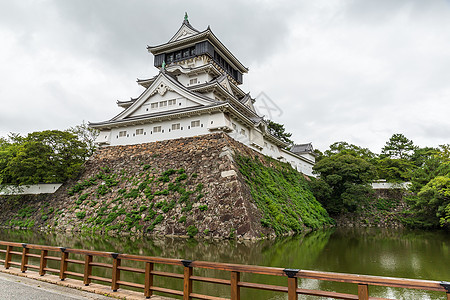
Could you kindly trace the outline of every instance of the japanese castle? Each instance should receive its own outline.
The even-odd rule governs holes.
[[[315,156],[311,144],[294,145],[289,151],[289,145],[269,132],[267,121],[257,113],[254,106],[255,100],[238,86],[243,83],[243,74],[249,72],[247,68],[226,48],[209,27],[205,31],[200,31],[191,26],[186,15],[180,28],[168,42],[160,45],[146,47],[154,56],[154,66],[159,69],[159,74],[150,79],[138,79],[137,83],[145,89],[140,97],[126,101],[117,101],[117,105],[124,110],[108,121],[88,124],[93,128],[97,129],[101,132],[96,141],[97,146],[106,146],[129,145],[210,134],[216,132],[224,132],[234,139],[263,154],[289,163],[297,170],[307,175],[312,175],[312,167],[315,161]]]

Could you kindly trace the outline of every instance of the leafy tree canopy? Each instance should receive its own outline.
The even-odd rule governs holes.
[[[388,157],[384,157],[379,159],[375,164],[377,169],[378,178],[387,180],[389,182],[405,182],[410,180],[412,173],[414,169],[414,165],[408,160],[400,159],[392,159]]]
[[[362,158],[367,160],[371,160],[376,158],[378,156],[372,152],[367,148],[363,148],[346,142],[336,142],[329,146],[330,149],[325,151],[324,154],[329,157],[333,155],[340,154],[347,154]]]
[[[52,183],[61,182],[74,177],[79,173],[85,160],[91,155],[89,144],[83,141],[76,135],[68,131],[50,130],[45,131],[31,133],[24,137],[17,134],[12,134],[7,138],[0,139],[0,185],[18,185],[42,183]]]
[[[393,159],[410,159],[414,151],[417,147],[413,145],[413,141],[408,139],[402,134],[393,134],[391,138],[387,141],[385,146],[382,148],[381,155],[383,157],[387,157]]]
[[[88,156],[90,156],[94,153],[96,148],[94,142],[97,137],[98,137],[99,133],[100,132],[96,129],[89,127],[89,125],[83,121],[82,124],[69,128],[68,131],[76,135],[81,142],[85,143],[88,147]]]
[[[284,142],[290,144],[290,145],[294,143],[290,138],[292,135],[292,133],[290,133],[286,132],[286,131],[283,124],[281,124],[268,120],[268,129],[270,133]]]
[[[428,216],[428,221],[433,225],[441,224],[439,226],[450,228],[450,174],[443,176],[438,176],[429,181],[420,191],[418,194],[418,200],[416,206],[422,211],[422,216]]]
[[[313,180],[311,184],[314,194],[331,215],[335,215],[347,211],[355,211],[357,203],[368,197],[372,190],[370,184],[375,177],[375,170],[372,164],[362,158],[349,154],[343,153],[339,153],[331,156],[322,158],[319,162],[317,162],[313,169],[315,173],[321,176],[317,179]]]

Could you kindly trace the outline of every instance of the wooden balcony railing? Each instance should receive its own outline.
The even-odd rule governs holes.
[[[181,296],[185,299],[198,299],[221,300],[228,299],[196,293],[193,289],[193,282],[196,281],[229,286],[232,300],[240,300],[240,288],[247,288],[287,293],[289,300],[298,299],[298,295],[309,295],[340,299],[357,299],[361,300],[385,298],[374,298],[369,296],[369,286],[379,286],[442,292],[446,294],[448,300],[450,300],[450,282],[445,282],[361,275],[301,270],[259,266],[184,260],[96,251],[37,245],[0,241],[0,253],[4,253],[4,260],[0,259],[0,263],[4,263],[6,270],[12,266],[19,267],[23,273],[30,269],[36,269],[42,277],[48,272],[59,274],[59,278],[63,280],[68,276],[79,278],[88,286],[93,279],[110,284],[113,291],[117,291],[121,287],[131,287],[143,290],[144,295],[148,298],[155,292],[159,292]],[[357,284],[358,295],[352,294],[298,288],[298,278],[303,278]],[[286,277],[287,281],[285,286],[281,286],[241,281],[240,277],[241,273],[261,274],[275,276]],[[172,289],[154,285],[154,276],[159,276],[180,279],[180,290]],[[218,270],[230,272],[229,279],[197,276],[194,275],[194,268]],[[143,284],[121,280],[121,271],[144,274],[145,279]],[[154,265],[167,265],[182,266],[184,270],[183,274],[155,270]],[[92,275],[92,267],[111,269],[111,277],[109,278]],[[72,272],[69,267],[76,264],[84,266],[84,273]],[[125,261],[133,261],[142,264],[142,268],[135,268],[123,265]],[[48,261],[59,261],[59,269],[54,269],[47,266]],[[29,257],[39,259],[39,265],[33,265],[28,263]],[[84,256],[84,260],[70,259],[71,254]],[[111,263],[94,261],[100,257],[105,259]],[[13,256],[21,256],[20,262],[13,260]],[[30,250],[41,253],[30,253]]]

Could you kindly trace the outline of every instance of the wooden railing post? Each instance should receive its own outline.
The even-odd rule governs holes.
[[[440,284],[446,291],[447,300],[450,300],[450,282],[442,281],[441,280]]]
[[[120,285],[116,282],[120,280],[120,270],[117,268],[120,266],[121,262],[121,260],[117,258],[119,254],[117,253],[111,253],[112,257],[113,257],[112,276],[111,290],[112,288],[113,292],[116,292],[118,290],[119,286]]]
[[[240,300],[240,288],[238,284],[239,284],[240,278],[240,273],[238,272],[232,271],[231,274],[231,300]]]
[[[60,276],[59,276],[61,281],[64,281],[66,277],[66,276],[65,272],[67,271],[67,267],[68,263],[67,262],[69,252],[65,252],[66,248],[62,247],[60,249],[62,253],[61,252],[60,270]]]
[[[48,250],[41,250],[40,262],[39,275],[42,276],[46,273],[45,269],[47,265],[47,260],[46,256],[48,256]]]
[[[4,262],[5,269],[9,269],[10,265],[9,261],[10,262],[12,258],[11,250],[12,252],[12,246],[8,245],[7,248],[5,256],[5,264]]]
[[[150,298],[152,295],[153,294],[151,288],[153,285],[153,276],[152,272],[154,267],[154,264],[150,262],[146,262],[145,269],[145,283],[144,294],[146,298]]]
[[[29,249],[25,246],[27,246],[27,244],[22,244],[23,248],[22,254],[21,265],[21,272],[24,273],[25,273],[27,269],[26,265],[28,264],[28,258],[27,254],[29,253]]]
[[[88,277],[91,275],[92,271],[92,266],[90,265],[91,261],[92,263],[93,257],[92,255],[85,255],[84,273],[84,285],[87,286],[91,283],[91,279]]]
[[[190,266],[192,262],[191,260],[182,260],[182,261],[184,268],[184,275],[183,294],[183,300],[190,300],[191,298],[190,296],[192,292],[192,281],[191,277],[193,273],[193,268]]]
[[[369,298],[369,294],[368,285],[366,284],[358,284],[358,299],[361,300],[368,300]]]
[[[298,300],[297,288],[298,286],[298,280],[296,276],[299,271],[299,269],[283,269],[284,273],[288,276],[288,300]]]

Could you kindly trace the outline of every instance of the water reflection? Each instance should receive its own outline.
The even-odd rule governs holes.
[[[121,237],[90,235],[78,235],[55,233],[35,233],[30,231],[0,230],[0,239],[11,241],[124,253],[164,257],[258,265],[349,273],[450,281],[450,235],[442,232],[388,230],[364,228],[339,228],[328,230],[316,231],[304,236],[287,237],[268,241],[259,241],[199,240],[175,238],[164,238],[152,239],[133,236]],[[371,287],[371,296],[405,299],[445,299],[444,293],[427,293],[375,287]],[[303,279],[298,282],[302,288],[319,289],[349,293],[357,293],[357,286]],[[194,287],[195,291],[221,297],[229,297],[229,287],[196,283]],[[242,274],[242,280],[270,284],[287,285],[287,278]],[[242,294],[243,299],[286,299],[286,295],[243,289]],[[155,283],[176,289],[182,289],[182,281],[175,279],[158,278]],[[209,270],[195,270],[195,275],[206,276],[229,279],[229,273]],[[143,275],[123,272],[123,279],[143,283]],[[174,266],[158,266],[162,270],[182,273],[181,268]],[[97,269],[95,275],[106,276],[110,270]],[[144,268],[140,263],[128,263],[130,267]],[[82,273],[82,266],[74,266],[73,271]]]

